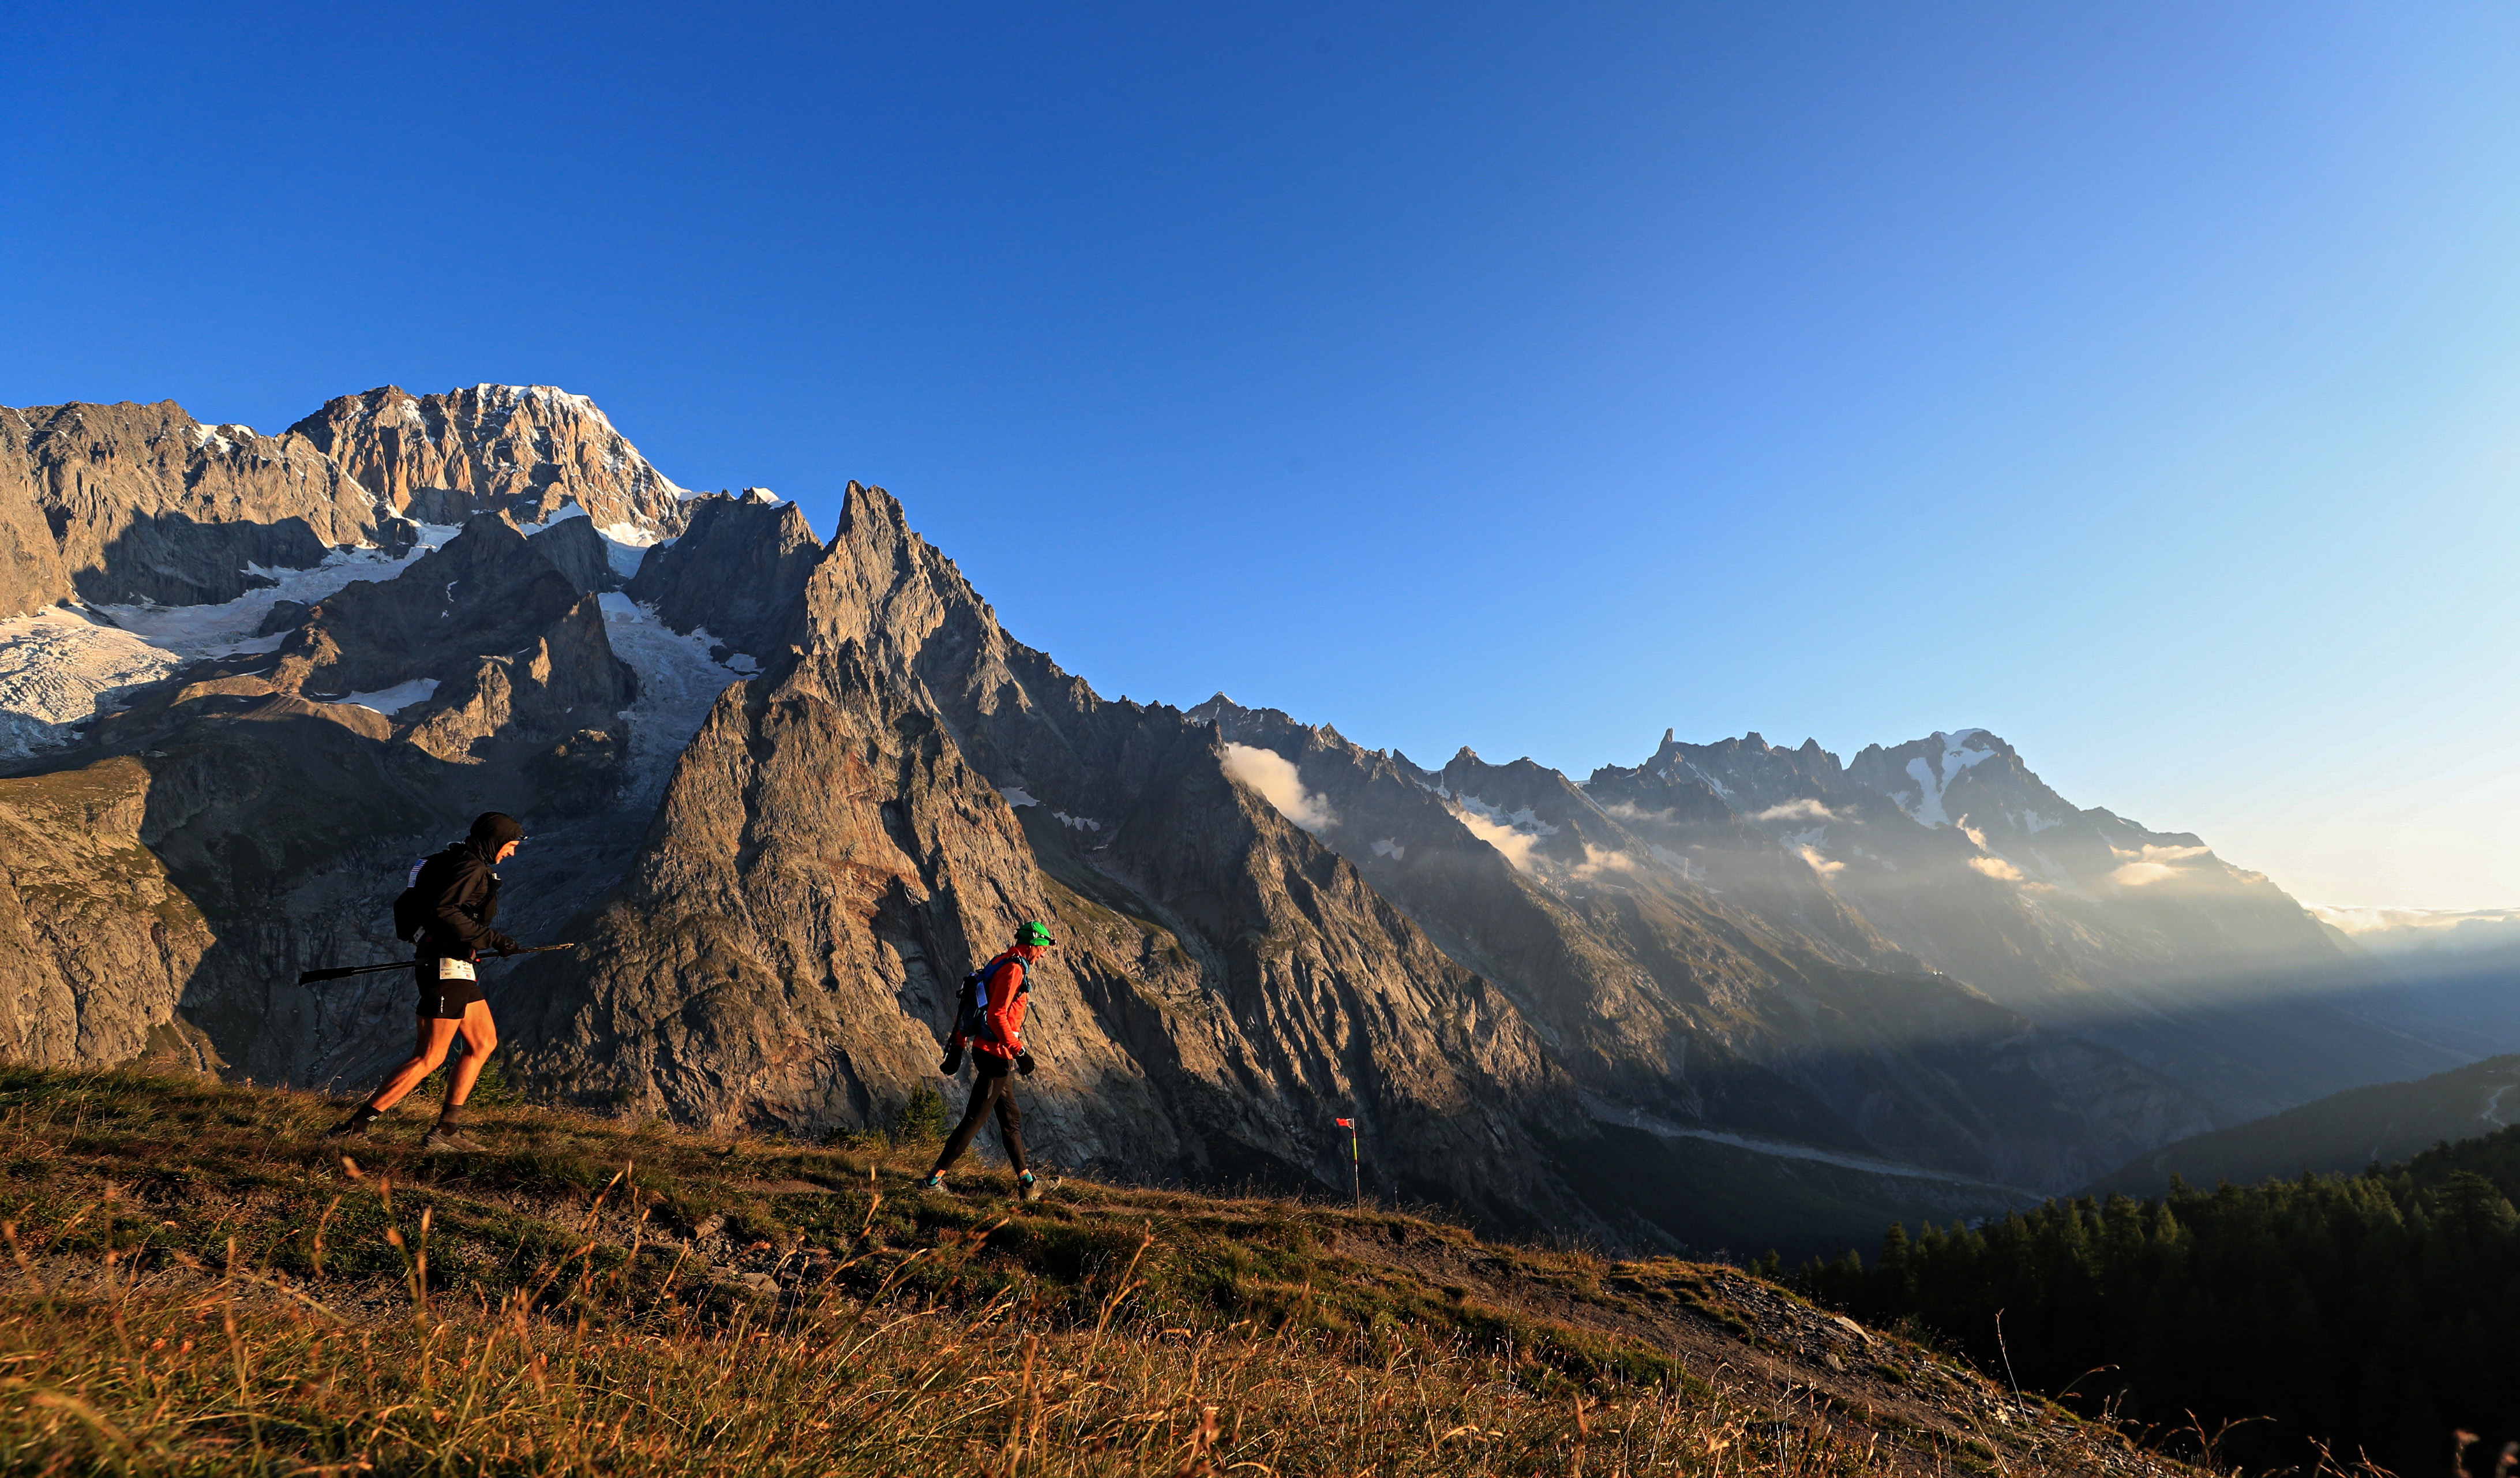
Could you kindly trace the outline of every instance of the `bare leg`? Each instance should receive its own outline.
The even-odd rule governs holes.
[[[440,1065],[444,1059],[460,1023],[454,1020],[424,1017],[419,1019],[419,1041],[417,1054],[394,1072],[368,1103],[379,1114],[389,1110]],[[477,1004],[472,1009],[482,1010],[485,1027],[487,1023],[486,1010]],[[474,1066],[472,1075],[477,1076],[478,1068]]]
[[[465,1017],[458,1023],[438,1023],[455,1027],[462,1035],[467,1048],[450,1075],[444,1104],[449,1109],[458,1108],[467,1100],[498,1040],[496,1029],[484,1000],[469,1003]]]

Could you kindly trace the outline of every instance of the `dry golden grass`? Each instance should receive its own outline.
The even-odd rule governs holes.
[[[1969,1418],[1936,1428],[1778,1374],[1734,1314],[1690,1312],[1715,1286],[1687,1263],[1610,1264],[1581,1254],[1497,1246],[1415,1218],[1071,1183],[1044,1208],[912,1194],[915,1155],[685,1136],[520,1107],[482,1116],[495,1154],[432,1162],[381,1142],[348,1166],[312,1139],[334,1109],[319,1099],[180,1080],[0,1068],[0,1203],[10,1263],[0,1279],[0,1467],[36,1473],[1626,1474],[2085,1473],[2170,1470],[2058,1417],[2034,1440]],[[1372,1263],[1339,1249],[1368,1242],[1490,1270],[1489,1303],[1397,1257]],[[1688,1354],[1615,1332],[1639,1309],[1688,1320],[1713,1343]],[[1911,1352],[1899,1398],[1930,1384],[1985,1400],[1973,1377]]]

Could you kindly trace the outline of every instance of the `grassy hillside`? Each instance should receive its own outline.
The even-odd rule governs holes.
[[[2169,1190],[2173,1174],[2197,1186],[2245,1185],[2309,1174],[2354,1174],[2375,1165],[2394,1164],[2441,1142],[2476,1138],[2520,1122],[2520,1055],[2504,1055],[2419,1080],[2354,1088],[2262,1119],[2182,1140],[2146,1153],[2086,1188],[2084,1195],[2158,1196]]]
[[[924,1149],[715,1139],[518,1106],[477,1114],[489,1154],[424,1158],[413,1113],[341,1158],[315,1138],[339,1108],[316,1097],[173,1078],[0,1068],[0,1204],[10,1258],[0,1295],[0,1466],[12,1471],[228,1472],[1397,1473],[2169,1473],[2182,1471],[1930,1351],[1853,1325],[1732,1268],[1482,1243],[1455,1226],[1386,1212],[1063,1182],[1041,1206],[1012,1205],[1004,1172],[975,1171],[951,1199],[914,1191]]]

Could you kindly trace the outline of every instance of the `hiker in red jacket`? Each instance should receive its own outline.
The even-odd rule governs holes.
[[[1038,1201],[1043,1194],[1027,1165],[1020,1132],[1021,1115],[1013,1097],[1012,1073],[1032,1074],[1034,1064],[1019,1032],[1028,1000],[1030,968],[1055,943],[1041,923],[1028,921],[1018,928],[1013,946],[976,973],[977,992],[972,1014],[960,1018],[939,1071],[950,1077],[958,1073],[968,1044],[976,1077],[964,1117],[947,1139],[928,1177],[919,1184],[922,1190],[945,1192],[944,1171],[964,1153],[994,1107],[1006,1155],[1017,1176],[1017,1193],[1024,1202]]]

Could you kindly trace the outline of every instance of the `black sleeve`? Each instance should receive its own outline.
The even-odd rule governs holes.
[[[497,932],[464,912],[465,906],[476,903],[490,891],[489,869],[475,857],[459,857],[451,866],[444,886],[430,906],[429,942],[442,947],[474,950],[494,947]]]

